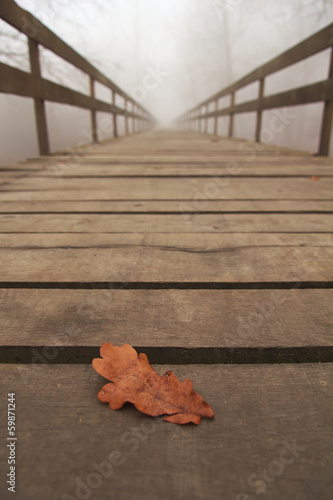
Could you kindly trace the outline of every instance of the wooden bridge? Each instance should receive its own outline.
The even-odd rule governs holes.
[[[331,25],[180,117],[177,131],[152,128],[154,118],[130,97],[13,1],[1,0],[0,17],[27,35],[30,49],[31,74],[0,64],[0,91],[34,98],[41,156],[0,169],[0,249],[1,275],[0,304],[2,413],[0,454],[2,466],[1,498],[12,498],[4,477],[9,472],[7,440],[7,393],[16,393],[16,498],[20,500],[127,499],[328,500],[333,497],[332,464],[332,313],[333,285],[332,250],[333,175],[332,160],[327,157],[332,118],[332,68],[327,80],[272,96],[264,96],[264,79],[269,74],[332,46],[333,29]],[[103,381],[90,366],[103,342],[128,343],[146,353],[160,374],[171,368],[180,380],[191,377],[195,389],[213,406],[215,420],[202,422],[200,426],[175,426],[143,415],[130,406],[113,412],[96,399]],[[262,110],[324,101],[319,156],[260,143]],[[50,155],[44,102],[49,100],[82,107],[91,111],[92,144]],[[87,96],[41,78],[37,45],[43,45],[90,75],[91,95]],[[232,139],[234,114],[251,110],[257,112],[256,142]],[[96,112],[108,111],[113,118],[115,139],[97,144]],[[94,84],[97,80],[123,98],[123,108],[94,98]],[[257,100],[235,105],[235,92],[257,79],[261,88]],[[221,115],[230,115],[229,137],[217,137],[217,120]],[[127,136],[117,137],[117,122],[123,117]],[[231,94],[229,107],[220,110],[218,98]],[[213,121],[215,134],[207,134],[208,119]]]

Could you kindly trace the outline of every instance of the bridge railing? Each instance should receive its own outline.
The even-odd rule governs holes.
[[[26,72],[0,62],[0,92],[34,98],[34,105],[37,133],[40,155],[50,155],[50,150],[45,105],[45,101],[67,104],[90,110],[91,116],[92,142],[98,142],[97,117],[97,112],[111,113],[113,117],[113,136],[118,137],[117,115],[125,117],[125,133],[129,133],[129,119],[132,119],[132,131],[134,132],[144,129],[154,121],[152,115],[144,109],[141,105],[103,74],[72,48],[68,45],[30,13],[20,7],[12,0],[0,0],[0,18],[27,36],[28,40],[29,54],[31,73]],[[53,82],[42,77],[39,52],[40,44],[90,77],[90,95],[86,95],[65,86]],[[98,82],[111,90],[112,102],[108,103],[95,98],[95,82]],[[124,109],[116,105],[117,95],[124,99]],[[128,103],[131,103],[132,111],[128,110]]]
[[[214,118],[214,134],[217,134],[218,117],[229,115],[229,136],[233,137],[233,129],[234,115],[246,112],[256,112],[255,141],[260,142],[262,123],[262,114],[264,110],[311,103],[324,102],[324,108],[321,125],[319,155],[327,156],[329,152],[329,146],[332,126],[333,106],[333,23],[253,71],[231,85],[223,89],[183,114],[177,121],[191,128],[194,127],[200,131],[204,122],[203,132],[208,132],[208,118]],[[266,77],[272,74],[331,47],[330,69],[326,80],[272,95],[265,96],[264,88]],[[235,93],[244,87],[257,81],[259,82],[259,89],[257,98],[251,101],[235,104]],[[218,103],[219,99],[226,96],[231,96],[229,105],[222,109],[218,109]],[[214,111],[208,112],[208,106],[214,102]]]

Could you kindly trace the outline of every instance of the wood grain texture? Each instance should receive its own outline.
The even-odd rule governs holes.
[[[206,203],[200,203],[196,204],[188,201],[152,201],[148,200],[134,201],[81,201],[0,201],[0,213],[94,213],[150,213],[205,213],[209,212],[218,213],[231,213],[235,212],[248,213],[270,213],[274,212],[281,213],[303,213],[333,212],[333,201],[311,200],[227,200],[212,201],[208,199]]]
[[[0,186],[0,201],[47,200],[157,200],[190,200],[194,203],[204,203],[208,200],[252,200],[256,199],[267,200],[271,199],[326,200],[332,200],[333,184],[333,178],[328,178],[320,181],[313,181],[309,178],[290,179],[260,178],[216,178],[211,179],[193,178],[134,178],[94,179],[78,178],[74,179],[66,178],[53,178],[51,183],[48,178],[28,178],[10,181],[6,186]]]
[[[119,460],[108,478],[94,477],[98,487],[92,488],[91,498],[108,498],[110,494],[119,500],[136,500],[186,498],[204,498],[209,500],[232,499],[243,493],[253,500],[265,486],[271,500],[285,500],[309,498],[329,500],[333,493],[331,468],[332,452],[332,365],[216,366],[155,366],[161,375],[170,367],[181,381],[190,376],[195,388],[212,406],[216,416],[213,421],[203,421],[200,426],[176,426],[145,416],[130,406],[114,412],[98,401],[97,394],[105,381],[89,366],[56,366],[36,364],[30,367],[20,365],[0,366],[2,393],[16,391],[19,436],[17,468],[20,474],[16,493],[26,500],[58,500],[64,492],[76,498],[76,477],[86,483],[97,470],[95,465],[118,456]],[[0,452],[2,468],[7,460],[7,449],[3,446]],[[3,418],[0,426],[2,438],[6,437],[7,425]],[[7,407],[5,397],[0,404],[3,413]],[[268,481],[262,475],[264,469],[268,475]],[[1,498],[12,498],[4,492]],[[286,460],[281,464],[280,457]]]
[[[0,234],[0,265],[2,269],[1,281],[28,281],[127,282],[220,282],[235,283],[242,282],[333,281],[332,259],[333,255],[332,237],[327,234],[305,234],[298,237],[294,234],[248,234],[244,233],[224,234],[199,233],[193,234],[96,234]]]
[[[215,151],[215,153],[210,151],[198,152],[191,150],[186,153],[182,150],[177,153],[175,152],[161,153],[157,151],[153,153],[148,151],[139,153],[135,153],[132,148],[136,146],[133,144],[130,150],[119,151],[113,150],[104,153],[96,152],[89,154],[82,154],[74,150],[72,154],[58,155],[51,156],[53,161],[63,161],[67,160],[89,165],[93,164],[110,165],[114,164],[135,165],[144,165],[148,164],[159,165],[169,165],[174,164],[185,165],[218,167],[222,165],[233,164],[238,163],[245,166],[251,164],[264,164],[268,163],[273,165],[284,164],[290,164],[296,166],[300,166],[305,163],[314,166],[318,165],[318,158],[313,157],[296,152],[290,156],[275,154],[265,155],[257,154],[257,151],[251,146],[241,152],[230,150],[229,152],[221,151]],[[45,164],[46,161],[50,162],[50,157],[38,157],[30,160],[29,163],[36,164]],[[320,164],[329,166],[333,163],[328,159],[320,159]]]
[[[118,345],[125,343],[139,346],[180,347],[266,347],[330,346],[332,342],[333,320],[333,290],[294,289],[285,290],[140,290],[114,289],[103,290],[0,289],[0,346],[100,346],[105,340]]]
[[[281,232],[294,233],[302,232],[321,233],[330,233],[333,229],[333,219],[332,214],[293,214],[292,218],[289,214],[185,214],[180,213],[175,215],[153,214],[37,214],[0,214],[0,233],[19,233],[23,232],[46,233],[152,233],[232,233],[236,232],[257,233]]]
[[[234,167],[223,162],[219,165],[211,166],[199,163],[192,165],[181,165],[177,166],[170,164],[154,164],[142,165],[141,163],[128,165],[124,164],[119,165],[110,163],[109,165],[91,161],[91,163],[77,161],[79,162],[61,160],[57,161],[54,160],[44,166],[34,165],[37,170],[31,177],[87,177],[91,178],[96,177],[133,177],[141,176],[145,177],[150,176],[160,177],[167,176],[171,177],[180,176],[203,176],[208,178],[211,176],[249,176],[260,177],[264,176],[281,177],[310,177],[314,175],[318,176],[333,177],[333,168],[329,165],[308,164],[302,163],[296,165],[292,163],[273,163],[269,164],[269,159],[266,163],[244,164]],[[0,172],[0,179],[4,175]],[[34,168],[32,163],[29,168]]]

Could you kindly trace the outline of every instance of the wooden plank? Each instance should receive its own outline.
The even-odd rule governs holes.
[[[114,412],[98,401],[97,394],[105,381],[89,366],[39,365],[30,366],[0,365],[2,392],[15,391],[17,406],[18,443],[17,448],[17,494],[25,498],[57,500],[66,494],[79,499],[84,490],[97,498],[108,498],[112,487],[112,495],[119,500],[158,498],[203,498],[219,500],[223,491],[223,498],[255,498],[259,492],[266,491],[271,500],[281,500],[281,490],[285,500],[309,498],[328,499],[332,497],[333,489],[331,469],[332,443],[331,405],[332,365],[311,365],[185,366],[155,366],[161,375],[170,367],[181,381],[190,377],[194,383],[194,389],[211,404],[215,413],[215,420],[203,421],[199,427],[171,425],[158,419],[153,420],[129,406]],[[4,440],[7,435],[7,422],[2,418],[1,431]],[[3,467],[7,470],[7,448],[3,447],[2,455]],[[7,409],[7,398],[2,398],[2,413]],[[3,499],[11,498],[12,494],[3,491]],[[104,478],[99,467],[103,462],[105,466]]]
[[[146,152],[154,152],[163,154],[167,153],[184,152],[216,151],[226,153],[236,150],[239,143],[245,141],[245,139],[233,138],[217,136],[203,133],[198,139],[193,133],[192,137],[182,137],[182,139],[176,142],[169,138],[165,138],[161,141],[157,138],[147,135],[133,142],[139,153]],[[94,154],[100,154],[113,151],[122,153],[131,150],[131,143],[124,138],[115,144],[108,143],[104,146],[93,151]],[[293,155],[293,149],[267,143],[258,148],[261,153],[266,155],[275,154],[277,150],[287,156]],[[193,142],[193,147],[191,147],[191,139]]]
[[[207,200],[207,203],[201,203],[197,204],[189,202],[169,201],[147,201],[143,200],[139,202],[135,201],[79,201],[0,201],[0,213],[92,213],[96,212],[101,213],[119,213],[123,212],[136,213],[147,213],[151,212],[158,213],[197,213],[214,212],[212,213],[247,212],[290,213],[295,212],[300,213],[333,212],[333,201],[289,200],[247,200],[241,201],[227,200],[215,201]]]
[[[307,160],[316,163],[325,161],[324,159],[316,157],[311,157],[311,155],[300,155],[297,150],[288,155],[284,153],[274,152],[267,154],[264,151],[261,155],[258,150],[260,146],[254,147],[250,144],[245,143],[241,143],[240,147],[220,152],[217,150],[205,151],[203,148],[196,152],[192,150],[187,151],[183,150],[177,150],[161,153],[157,151],[148,150],[142,151],[140,155],[131,148],[121,151],[114,150],[102,152],[94,151],[89,152],[81,159],[86,159],[93,163],[97,160],[102,160],[117,163],[117,159],[121,163],[128,161],[136,162],[145,161],[153,161],[156,163],[188,163],[190,162],[185,160],[191,160],[190,163],[196,163],[200,162],[207,164],[217,162],[230,161],[235,160],[235,155],[239,159],[248,162],[256,160],[261,161],[284,161],[301,163]],[[49,157],[40,157],[40,161]],[[57,155],[53,156],[56,160]]]
[[[112,233],[230,233],[236,232],[257,233],[296,233],[300,232],[329,233],[333,231],[333,214],[295,214],[291,217],[287,214],[184,214],[180,213],[175,215],[153,214],[22,214],[0,214],[0,233]]]
[[[35,171],[42,170],[44,166],[39,163],[40,164],[30,164],[27,160],[26,162],[18,163],[2,166],[0,166],[0,172],[1,176],[11,172],[18,172]]]
[[[332,345],[333,317],[333,289],[247,290],[129,290],[111,289],[102,290],[16,289],[0,289],[0,346],[100,346],[105,340],[121,346],[124,342],[139,346],[200,348],[205,347],[269,347],[328,346]]]
[[[216,167],[225,166],[236,162],[244,165],[251,165],[255,166],[264,163],[264,166],[288,165],[301,166],[323,166],[327,165],[332,167],[332,159],[308,155],[302,155],[295,151],[294,155],[283,155],[278,153],[269,155],[262,154],[258,154],[257,148],[250,143],[245,142],[241,144],[239,149],[232,150],[225,153],[214,150],[209,154],[202,150],[196,153],[192,151],[182,151],[171,153],[160,154],[157,152],[146,151],[141,154],[133,154],[132,151],[125,151],[121,154],[113,151],[98,154],[91,151],[87,151],[83,148],[66,151],[60,154],[52,155],[51,162],[49,157],[44,156],[27,159],[27,164],[37,166],[41,164],[49,165],[53,162],[60,161],[91,165],[123,165],[142,164],[147,163],[156,166],[161,166],[204,167]]]
[[[0,201],[21,200],[106,200],[190,200],[197,205],[202,199],[202,206],[207,200],[230,199],[239,200],[262,199],[269,199],[332,200],[333,179],[329,178],[316,182],[306,178],[293,179],[255,178],[220,178],[216,177],[211,179],[193,178],[150,178],[80,179],[56,178],[50,183],[48,179],[28,178],[11,182],[9,186],[0,186]]]
[[[333,278],[333,268],[332,264],[333,248],[331,236],[326,234],[253,234],[249,233],[219,234],[206,234],[202,233],[190,234],[138,234],[94,234],[93,238],[88,234],[20,234],[0,234],[0,261],[2,282],[122,282],[139,282],[222,283],[295,282],[299,285],[303,282],[331,282]]]
[[[100,154],[113,151],[122,153],[127,151],[130,152],[134,145],[140,154],[144,152],[154,152],[163,154],[168,153],[174,154],[176,152],[204,152],[202,151],[212,152],[216,151],[225,153],[229,153],[236,150],[240,143],[245,142],[255,143],[253,141],[234,138],[215,136],[208,134],[201,134],[199,138],[193,134],[192,137],[185,137],[181,136],[181,140],[177,141],[173,141],[171,137],[165,137],[162,141],[145,133],[143,137],[140,136],[140,140],[134,140],[130,142],[123,136],[122,140],[115,143],[107,142],[99,148],[92,150],[92,154]],[[257,148],[261,154],[272,155],[278,151],[286,156],[294,156],[293,149],[267,143]],[[191,141],[193,144],[191,148]]]
[[[26,174],[25,172],[19,171],[7,171],[3,173],[0,173],[0,183],[3,185],[7,185],[14,180],[20,178],[24,177]]]
[[[30,173],[30,177],[85,177],[144,176],[164,176],[177,177],[187,176],[191,177],[196,176],[203,176],[208,177],[215,176],[263,176],[292,177],[304,176],[309,177],[313,175],[320,176],[333,176],[333,168],[329,165],[324,165],[312,164],[308,165],[300,164],[273,164],[261,163],[254,165],[252,163],[243,165],[234,166],[223,164],[212,167],[207,166],[197,165],[174,166],[164,165],[152,165],[142,166],[141,164],[135,165],[117,165],[89,164],[79,162],[61,161],[59,162],[53,162],[39,170]],[[4,175],[0,171],[0,178]]]

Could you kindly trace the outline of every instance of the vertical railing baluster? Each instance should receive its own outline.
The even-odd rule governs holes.
[[[113,134],[114,138],[117,138],[118,136],[117,119],[117,115],[114,111],[113,116]],[[116,91],[112,90],[112,104],[115,105],[115,92]]]
[[[36,125],[39,149],[40,155],[50,155],[50,149],[48,135],[47,123],[45,107],[45,103],[43,99],[38,98],[34,98],[34,105]],[[38,44],[34,39],[28,38],[29,48],[29,55],[31,70],[32,75],[36,78],[38,86],[41,85],[41,71],[39,55],[39,49]]]
[[[91,112],[91,123],[92,139],[93,143],[97,143],[98,142],[97,123],[96,111],[92,109]],[[95,99],[94,79],[90,75],[90,96]]]
[[[261,129],[262,121],[262,110],[258,108],[256,119],[256,123],[255,140],[256,142],[260,142]],[[264,96],[264,78],[260,78],[259,81],[259,85],[258,102],[257,100],[259,106],[260,105],[260,101]]]
[[[124,104],[125,112],[125,133],[127,137],[129,135],[128,118],[127,111],[127,107],[128,101],[126,97],[125,100]]]
[[[231,137],[233,136],[233,128],[234,114],[232,110],[230,114],[229,125],[229,130],[228,134],[230,138]],[[231,98],[230,107],[233,108],[234,104],[235,97],[235,93],[234,90],[231,94]]]
[[[208,117],[205,118],[204,133],[207,134],[208,132]],[[205,109],[205,113],[207,114],[209,110],[209,104],[206,104]]]
[[[137,133],[136,132],[136,119],[134,115],[133,117],[133,134]],[[136,114],[136,107],[134,103],[133,106],[133,113]]]
[[[217,128],[218,120],[217,122],[218,118],[216,114],[215,115],[214,118],[214,135],[217,135]],[[218,109],[218,99],[216,99],[215,102],[215,114],[216,113],[217,113]]]
[[[330,140],[332,128],[333,112],[333,100],[328,100],[330,101],[325,101],[320,136],[319,155],[324,156],[328,156],[330,147]],[[331,58],[328,78],[333,78],[333,47],[331,47]]]

